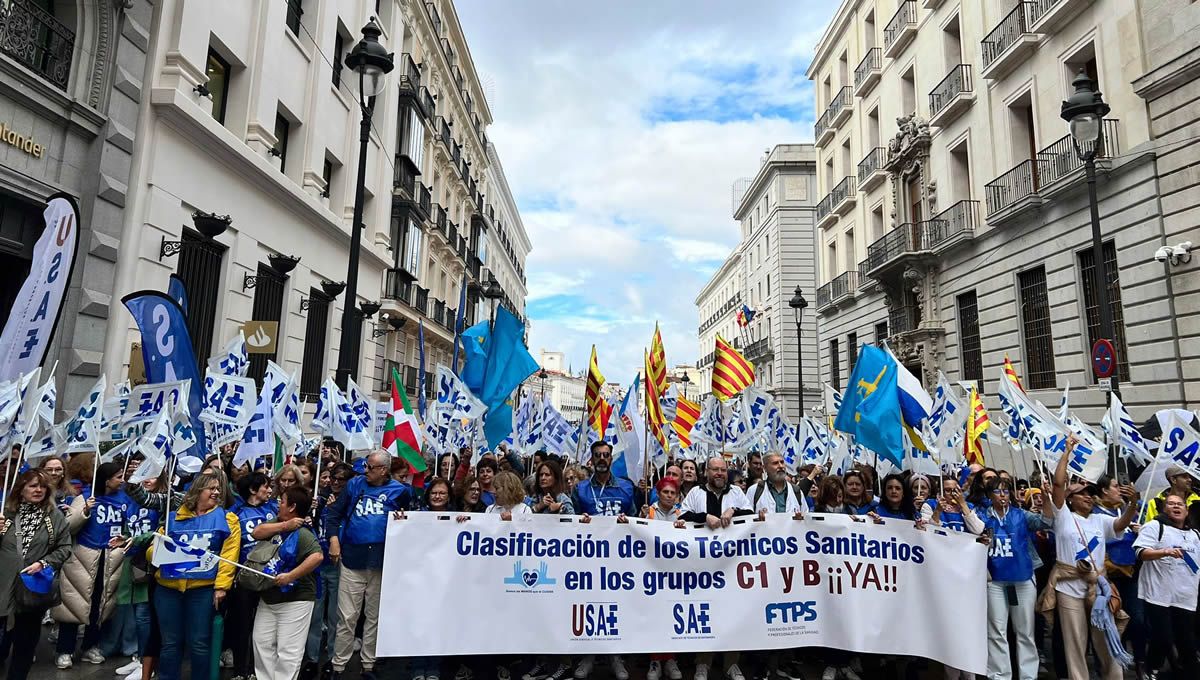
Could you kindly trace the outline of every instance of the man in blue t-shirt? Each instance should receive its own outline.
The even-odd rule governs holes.
[[[365,474],[351,480],[327,512],[327,528],[329,532],[329,560],[341,563],[337,598],[339,613],[334,650],[332,680],[338,680],[352,656],[356,625],[361,610],[365,617],[361,651],[362,675],[365,680],[373,680],[384,547],[388,517],[392,512],[409,509],[414,495],[410,486],[393,480],[390,476],[391,457],[386,451],[377,451],[366,459]]]
[[[604,441],[597,441],[591,445],[591,463],[594,473],[591,478],[580,481],[575,490],[574,507],[581,513],[583,522],[589,522],[591,516],[616,516],[619,523],[627,521],[626,516],[635,513],[633,482],[627,479],[614,477],[611,473],[612,447]],[[590,676],[594,663],[594,655],[585,655],[580,660],[573,676],[578,680],[584,680]],[[622,657],[614,654],[611,658],[612,675],[616,680],[628,680],[629,676]]]

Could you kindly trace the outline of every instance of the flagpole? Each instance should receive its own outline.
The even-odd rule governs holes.
[[[16,468],[18,472],[23,464],[26,457],[26,453],[33,438],[28,436],[27,432],[23,436],[21,450],[18,456]],[[34,384],[32,387],[39,392],[38,402],[31,415],[31,420],[33,424],[37,424],[38,411],[41,401],[40,386]],[[9,488],[9,476],[12,471],[11,463],[6,469],[3,493],[7,495]],[[48,377],[48,381],[52,381],[59,361],[55,360]],[[16,478],[14,473],[12,480],[15,483]],[[27,431],[33,431],[34,427],[30,427]],[[20,378],[18,375],[18,386]]]

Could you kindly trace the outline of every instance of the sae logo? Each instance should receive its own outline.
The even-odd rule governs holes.
[[[518,560],[513,565],[513,573],[503,579],[503,585],[512,587],[505,589],[509,592],[525,591],[550,592],[550,586],[556,585],[556,580],[548,575],[548,566],[546,562],[540,562],[537,570],[525,569],[522,562]]]
[[[816,601],[799,601],[798,602],[768,603],[765,608],[765,621],[767,625],[779,625],[812,622],[817,618]]]
[[[574,638],[598,638],[619,639],[619,608],[617,603],[584,603],[572,605],[571,630]]]
[[[686,637],[708,636],[712,634],[710,610],[710,602],[678,602],[673,605],[673,631],[675,636]]]

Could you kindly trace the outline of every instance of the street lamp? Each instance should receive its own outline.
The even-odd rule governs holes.
[[[500,299],[504,296],[504,291],[496,279],[492,278],[484,288],[482,292],[483,297],[491,301],[491,314],[489,328],[494,327],[496,308]]]
[[[683,384],[684,399],[688,399],[688,395],[687,388],[691,381],[689,375],[685,372],[680,380]]]
[[[388,52],[378,41],[382,32],[373,17],[362,30],[362,38],[345,58],[344,63],[359,76],[359,101],[361,113],[358,165],[346,287],[347,291],[343,311],[336,382],[342,389],[346,389],[348,381],[353,375],[358,362],[361,327],[361,320],[354,305],[356,300],[361,241],[368,148],[375,98],[383,90],[384,76],[394,68],[394,54]]]
[[[804,400],[802,332],[802,322],[805,310],[809,304],[802,294],[801,286],[796,286],[794,295],[789,302],[789,306],[793,309],[796,326],[797,344],[798,378],[798,395],[799,413],[803,417],[804,409]]]
[[[541,383],[541,392],[540,396],[542,401],[544,402],[545,396],[546,381],[549,375],[543,367],[538,373],[538,377]]]
[[[1095,158],[1102,151],[1104,143],[1103,119],[1110,111],[1095,83],[1082,68],[1073,81],[1074,93],[1062,103],[1060,117],[1069,123],[1070,133],[1076,153],[1085,166],[1091,219],[1094,285],[1098,309],[1100,338],[1115,341],[1112,315],[1108,293],[1106,263],[1103,252],[1098,203]],[[1118,380],[1115,374],[1112,379],[1112,392],[1117,392]]]

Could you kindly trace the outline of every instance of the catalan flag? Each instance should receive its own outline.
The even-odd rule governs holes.
[[[964,456],[968,464],[984,465],[984,458],[981,440],[986,430],[990,427],[990,419],[976,388],[972,387],[969,401],[966,436],[964,440]]]
[[[645,395],[646,417],[651,431],[664,450],[667,450],[667,439],[664,429],[666,422],[661,403],[661,399],[667,388],[665,352],[657,324],[650,351],[644,357],[644,362],[646,378],[645,383]]]
[[[754,379],[754,364],[747,360],[718,334],[715,343],[715,355],[711,386],[712,392],[719,400],[724,401],[734,396],[753,383]]]
[[[700,405],[680,396],[677,400],[676,414],[672,426],[682,447],[686,448],[690,446],[691,441],[690,434],[700,416]]]
[[[656,392],[660,397],[666,393],[667,387],[665,352],[660,331],[657,322],[649,353],[649,363],[647,367],[649,371],[646,381],[648,383],[652,382]]]
[[[1005,354],[1004,361],[1003,370],[1005,378],[1015,385],[1019,389],[1024,393],[1024,390],[1019,377],[1016,372],[1012,363],[1007,354]]]
[[[605,383],[605,379],[599,370],[596,349],[593,344],[591,355],[585,391],[585,398],[588,417],[587,421],[590,427],[603,437],[605,431],[612,412],[612,408],[601,394],[601,389]]]

